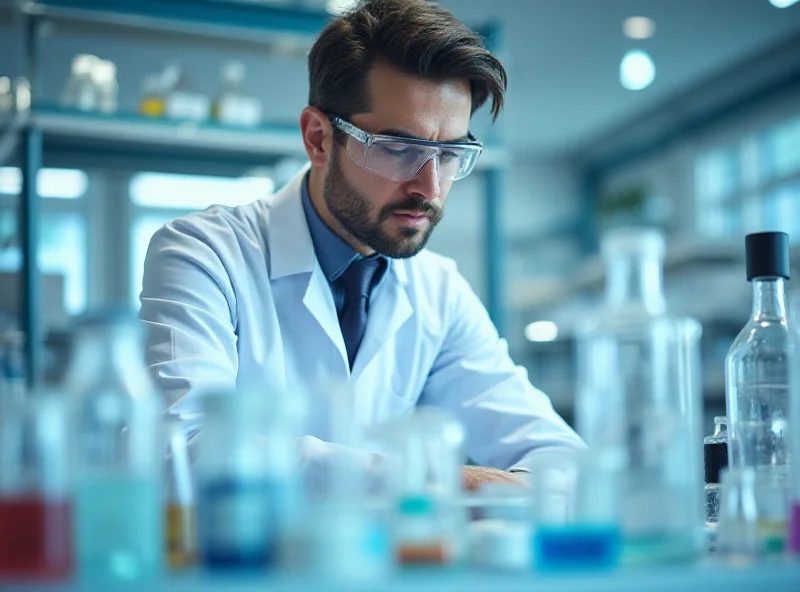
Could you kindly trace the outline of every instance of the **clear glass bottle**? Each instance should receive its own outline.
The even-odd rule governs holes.
[[[100,60],[95,55],[81,54],[74,57],[71,68],[71,73],[67,81],[62,97],[62,103],[64,107],[88,112],[98,110],[101,99],[101,93],[94,79],[95,69]]]
[[[246,76],[246,67],[242,62],[236,61],[227,62],[222,71],[222,90],[214,105],[214,117],[220,124],[242,127],[255,128],[261,123],[262,113],[262,105],[259,99],[245,93],[242,87]]]
[[[69,478],[69,442],[67,413],[61,393],[37,393],[23,403],[4,407],[0,415],[0,579],[30,580],[51,579],[67,579],[71,574],[73,565],[72,506]]]
[[[578,341],[578,370],[577,429],[604,468],[620,473],[619,512],[623,542],[623,562],[646,563],[692,560],[702,545],[702,520],[700,448],[699,341],[701,330],[697,321],[668,315],[662,287],[662,263],[665,252],[664,236],[657,230],[638,228],[615,229],[603,238],[601,249],[607,268],[606,299],[598,314],[582,328]]]
[[[720,504],[720,481],[721,471],[727,468],[728,464],[727,448],[728,442],[727,425],[728,427],[727,416],[714,417],[715,428],[714,433],[704,439],[705,496],[705,514],[706,526],[711,526],[717,523]]]
[[[88,579],[113,580],[140,580],[159,576],[163,565],[163,438],[160,430],[161,408],[143,359],[143,328],[134,315],[110,312],[86,316],[77,327],[75,355],[68,371],[67,392],[73,403],[75,446],[75,525],[79,576]]]
[[[783,283],[789,278],[789,247],[788,234],[776,232],[750,234],[746,238],[747,278],[753,285],[753,309],[751,318],[734,341],[726,358],[726,400],[729,423],[729,464],[736,468],[750,468],[756,471],[760,482],[767,478],[775,487],[783,487],[787,498],[790,485],[790,455],[788,438],[789,400],[790,339]],[[764,507],[760,515],[771,516],[769,530],[775,531],[773,507]],[[776,530],[785,532],[785,524]]]
[[[789,495],[790,506],[789,510],[788,539],[788,548],[794,555],[800,555],[800,288],[795,286],[788,296],[788,319],[790,331],[790,420],[792,455],[791,459],[792,485]]]

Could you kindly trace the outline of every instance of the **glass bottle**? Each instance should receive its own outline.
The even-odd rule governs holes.
[[[23,403],[5,406],[0,415],[0,579],[67,579],[72,571],[72,505],[69,487],[69,455],[68,420],[63,398],[51,393],[34,395]]]
[[[169,415],[164,418],[164,427],[167,445],[167,473],[166,478],[167,490],[165,514],[167,564],[175,571],[195,564],[197,555],[196,507],[191,462],[189,457],[188,444],[183,424],[179,416]]]
[[[746,564],[755,561],[759,556],[759,545],[757,519],[758,513],[756,501],[756,472],[751,468],[732,468],[722,471],[722,490],[717,537],[717,555],[724,561],[734,564]]]
[[[296,480],[298,463],[295,453],[296,434],[291,434],[293,421],[288,408],[281,403],[287,398],[275,389],[255,392],[217,391],[204,394],[203,401],[204,429],[199,435],[198,459],[196,463],[198,528],[200,561],[205,568],[213,570],[260,570],[277,566],[282,559],[285,543],[295,517],[299,493]]]
[[[161,77],[154,74],[150,74],[144,78],[142,86],[142,96],[139,103],[139,113],[144,116],[148,117],[159,118],[164,116],[166,107]]]
[[[238,61],[227,62],[222,71],[222,90],[214,105],[214,117],[221,124],[234,126],[254,128],[261,124],[262,112],[262,105],[260,100],[244,92],[242,88],[246,75],[246,69],[244,64]]]
[[[162,478],[163,439],[160,430],[161,409],[143,359],[142,327],[137,318],[123,313],[100,313],[84,317],[77,328],[75,357],[68,370],[67,391],[73,402],[75,445],[75,511],[78,570],[82,578],[109,580],[137,580],[155,577],[161,573],[163,562],[163,507]]]
[[[715,428],[714,433],[704,439],[705,496],[705,517],[707,527],[717,523],[720,504],[720,473],[728,466],[727,443],[727,416],[714,417]]]
[[[81,54],[74,57],[71,68],[71,73],[67,81],[62,98],[62,103],[64,107],[88,112],[97,110],[100,103],[100,91],[94,80],[95,69],[99,60],[95,55]]]
[[[623,541],[623,562],[646,563],[690,560],[699,552],[702,536],[700,444],[699,371],[698,344],[701,330],[697,321],[668,314],[662,287],[662,263],[665,252],[664,236],[655,229],[620,228],[604,236],[601,251],[607,267],[606,297],[598,315],[582,328],[578,342],[578,394],[576,414],[578,430],[603,467],[619,475],[620,524]]]
[[[788,445],[790,340],[783,283],[789,278],[789,247],[788,234],[776,232],[750,234],[746,238],[746,274],[753,287],[753,309],[751,318],[734,341],[726,358],[726,400],[729,423],[729,462],[732,468],[751,468],[757,473],[759,483],[770,482],[772,491],[784,487],[784,498],[788,496],[790,473],[790,457]],[[782,527],[775,526],[776,516],[772,501],[778,493],[774,491],[763,501],[760,516],[769,517],[770,524],[763,527],[768,530],[785,532],[785,521]],[[779,508],[785,517],[786,508]]]

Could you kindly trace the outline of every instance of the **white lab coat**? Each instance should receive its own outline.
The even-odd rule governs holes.
[[[351,372],[329,284],[317,260],[300,198],[304,171],[274,195],[238,208],[215,207],[170,222],[153,236],[145,263],[140,317],[149,328],[147,360],[170,407],[188,421],[203,425],[195,395],[207,387],[221,386],[268,394],[269,385],[293,393],[308,393],[310,415],[304,445],[305,461],[313,464],[340,452],[360,458],[363,452],[331,444],[327,385],[349,380],[353,394],[354,420],[358,426],[372,426],[408,413],[419,404],[449,409],[464,425],[466,433],[465,453],[478,464],[502,468],[531,468],[538,451],[583,449],[583,442],[555,412],[548,397],[530,384],[525,370],[514,365],[485,308],[457,270],[453,261],[425,250],[411,259],[392,260],[381,282],[371,294],[368,324]],[[374,466],[375,456],[364,452],[362,460]]]

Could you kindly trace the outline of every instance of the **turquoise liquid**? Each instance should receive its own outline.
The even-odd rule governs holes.
[[[118,580],[137,580],[153,578],[161,575],[164,553],[162,495],[157,481],[153,479],[115,476],[87,481],[78,484],[75,493],[75,544],[78,573],[79,577],[87,579]]]
[[[538,527],[533,536],[534,553],[533,553],[537,568],[543,571],[562,570],[576,571],[613,569],[619,565],[622,540],[619,528],[614,525],[575,525]]]

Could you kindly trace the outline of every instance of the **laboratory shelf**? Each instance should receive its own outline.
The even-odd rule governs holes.
[[[300,7],[239,0],[34,0],[21,3],[21,10],[29,15],[48,19],[54,22],[63,30],[77,23],[97,24],[106,29],[121,28],[173,35],[177,33],[210,38],[218,42],[222,40],[233,42],[268,42],[287,38],[312,40],[326,24],[331,17],[327,12]]]
[[[274,592],[427,592],[706,592],[723,589],[727,592],[752,592],[756,591],[793,592],[800,590],[800,564],[777,564],[737,569],[714,566],[698,566],[687,568],[664,568],[600,574],[509,575],[478,573],[440,573],[424,572],[401,575],[381,581],[355,581],[332,577],[313,579],[308,577],[278,578],[239,577],[235,578],[189,576],[173,578],[159,583],[121,585],[93,584],[18,586],[0,582],[0,590],[46,590],[56,592],[100,591],[107,592],[134,590],[138,592],[208,592],[224,590],[228,592],[253,592],[267,590]]]

